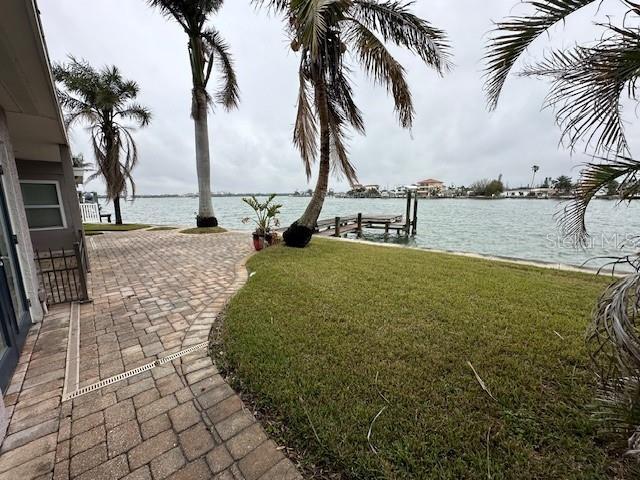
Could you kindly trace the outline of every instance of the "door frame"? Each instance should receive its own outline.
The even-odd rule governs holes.
[[[22,347],[26,338],[29,328],[23,328],[21,332],[18,327],[17,321],[9,289],[8,281],[5,272],[3,263],[0,259],[0,332],[3,336],[6,344],[6,349],[0,355],[0,388],[4,393],[9,384],[17,365]]]
[[[30,303],[27,296],[20,259],[17,248],[17,238],[8,206],[6,194],[7,188],[4,172],[1,167],[9,161],[8,153],[4,142],[0,142],[0,184],[0,235],[6,235],[7,254],[12,264],[9,268],[14,267],[12,273],[16,283],[15,287],[18,301],[22,304],[22,312],[18,318],[10,291],[9,281],[4,263],[0,258],[0,333],[4,336],[7,346],[6,350],[0,355],[0,389],[5,390],[13,374],[28,333],[32,324],[30,309]]]

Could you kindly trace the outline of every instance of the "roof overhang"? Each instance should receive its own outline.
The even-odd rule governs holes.
[[[0,105],[5,111],[11,140],[16,158],[28,160],[37,160],[60,161],[59,145],[68,143],[61,112],[58,102],[38,10],[34,0],[1,0],[0,5],[0,84]]]

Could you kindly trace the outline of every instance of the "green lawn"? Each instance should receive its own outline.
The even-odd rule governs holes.
[[[200,228],[193,228],[182,230],[181,229],[180,233],[187,234],[203,234],[222,233],[228,231],[221,227],[202,227]]]
[[[600,436],[586,406],[593,400],[595,383],[583,337],[593,303],[609,279],[583,274],[555,271],[448,255],[314,239],[310,247],[302,250],[279,247],[269,248],[249,260],[248,268],[256,273],[228,306],[223,336],[226,354],[217,361],[230,367],[241,380],[237,380],[279,427],[269,429],[282,442],[301,451],[306,464],[327,465],[351,479],[593,479],[610,477],[623,444]],[[472,364],[495,399],[483,390],[468,362]]]
[[[108,223],[98,223],[96,224],[83,224],[84,230],[86,232],[111,231],[129,231],[147,228],[149,227],[149,225],[143,224],[125,224],[119,225]]]

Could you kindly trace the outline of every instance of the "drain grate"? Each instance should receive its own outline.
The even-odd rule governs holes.
[[[178,358],[208,346],[208,342],[204,342],[188,348],[179,352],[174,353],[158,359],[153,362],[149,363],[123,373],[113,376],[101,381],[81,388],[69,393],[63,395],[62,402],[67,401],[100,389],[112,384],[126,379],[170,362]]]
[[[163,365],[185,355],[206,347],[208,346],[208,342],[202,342],[204,343],[197,344],[184,350],[168,355],[157,360],[160,365]]]

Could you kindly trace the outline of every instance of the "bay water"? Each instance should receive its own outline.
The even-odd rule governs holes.
[[[590,237],[586,248],[577,247],[568,239],[563,237],[558,227],[558,212],[567,206],[566,202],[555,200],[534,200],[512,199],[491,200],[469,199],[420,199],[418,210],[418,234],[408,239],[391,234],[386,236],[378,231],[367,232],[365,238],[373,241],[402,243],[411,246],[459,252],[466,252],[579,266],[587,262],[587,266],[598,267],[607,262],[603,257],[635,253],[635,236],[640,234],[640,203],[622,204],[609,200],[593,200],[587,215],[587,225]],[[198,205],[198,198],[167,198],[138,198],[123,205],[123,220],[128,223],[145,223],[165,225],[194,226]],[[327,198],[320,218],[328,218],[358,214],[403,214],[406,207],[406,199],[373,199]],[[252,211],[238,196],[213,197],[214,207],[221,226],[231,229],[251,231],[254,224],[241,222],[243,218],[252,216]],[[308,197],[279,196],[276,201],[282,204],[280,223],[285,227],[300,216],[309,201]],[[107,205],[103,211],[113,210]]]

